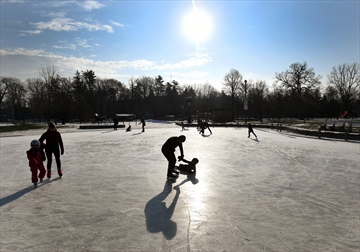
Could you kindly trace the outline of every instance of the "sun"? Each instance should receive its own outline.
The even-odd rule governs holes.
[[[200,10],[201,9],[194,8],[194,9],[185,15],[183,22],[183,29],[185,36],[189,39],[198,43],[202,41],[206,40],[210,37],[212,29],[212,24],[210,16],[204,11]]]

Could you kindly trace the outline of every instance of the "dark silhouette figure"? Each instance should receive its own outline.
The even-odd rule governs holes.
[[[205,129],[208,129],[211,135],[212,133],[212,132],[209,126],[208,122],[203,122],[201,125],[201,130],[202,131],[198,132],[204,134]]]
[[[46,152],[47,162],[47,176],[50,180],[52,173],[51,175],[52,155],[53,153],[54,155],[57,167],[58,174],[61,178],[63,175],[61,167],[60,153],[62,156],[64,153],[64,146],[61,135],[57,130],[54,123],[50,121],[48,125],[49,127],[47,131],[41,135],[40,140],[39,138],[40,143],[43,143],[43,141],[46,141],[45,154]]]
[[[170,137],[163,145],[161,151],[168,161],[167,179],[168,178],[173,178],[177,177],[175,173],[174,175],[173,172],[176,163],[175,150],[176,147],[179,147],[181,155],[179,156],[179,160],[182,160],[184,156],[183,151],[182,143],[186,141],[186,137],[183,135],[178,136],[180,137],[173,136],[175,137]]]
[[[257,138],[256,134],[254,132],[251,124],[249,122],[248,124],[248,138],[250,138],[250,133],[251,133]]]
[[[147,230],[153,233],[162,232],[166,239],[169,240],[175,237],[177,231],[177,227],[176,223],[171,220],[173,214],[180,194],[180,188],[177,186],[173,189],[176,190],[176,194],[170,206],[167,207],[165,202],[162,202],[165,200],[172,190],[172,184],[168,180],[165,184],[163,191],[154,197],[149,201],[147,203],[144,211],[145,213]]]
[[[99,123],[97,124],[102,123],[102,121],[106,120],[106,117],[104,116],[99,116],[96,112],[93,117],[93,119],[92,123],[97,123],[95,122]]]
[[[117,126],[119,122],[117,115],[115,115],[113,120],[114,122],[114,130],[117,130]]]
[[[182,161],[186,164],[179,164],[178,169],[180,171],[185,172],[189,174],[196,173],[196,164],[200,161],[196,158],[194,158],[190,161],[189,161],[185,159],[180,160]]]
[[[142,132],[146,131],[145,130],[145,128],[146,124],[144,119],[142,117],[140,123],[141,125],[142,123]]]

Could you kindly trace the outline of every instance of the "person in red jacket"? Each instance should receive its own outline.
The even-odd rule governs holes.
[[[50,121],[48,125],[49,127],[47,131],[41,135],[41,136],[39,140],[41,144],[45,140],[46,140],[46,144],[45,151],[47,159],[47,176],[50,180],[51,176],[52,154],[54,154],[56,162],[59,177],[61,178],[63,174],[62,172],[61,165],[60,154],[63,155],[64,153],[64,147],[61,135],[57,130],[54,123]]]
[[[30,170],[32,175],[31,176],[31,180],[34,185],[34,188],[37,188],[38,178],[40,179],[40,183],[42,182],[44,177],[45,177],[46,172],[45,168],[43,164],[43,161],[45,161],[45,155],[43,152],[43,148],[44,147],[40,148],[40,141],[36,140],[32,140],[30,144],[31,148],[25,153],[27,153],[27,157],[29,161]],[[40,171],[39,176],[38,174],[38,170]]]

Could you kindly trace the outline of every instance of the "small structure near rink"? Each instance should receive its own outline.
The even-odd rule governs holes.
[[[99,129],[110,128],[114,128],[114,124],[112,120],[107,120],[109,121],[103,121],[100,123],[82,124],[79,127],[79,129]],[[117,118],[118,118],[119,122],[123,122],[122,124],[118,124],[117,127],[118,128],[125,128],[125,122],[130,122],[136,120],[136,115],[134,114],[116,114]]]

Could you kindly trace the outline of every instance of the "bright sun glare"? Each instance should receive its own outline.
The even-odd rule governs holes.
[[[191,40],[193,40],[197,43],[198,43],[207,39],[208,39],[211,33],[212,25],[210,16],[205,12],[195,8],[185,16],[183,23],[184,32],[187,37]]]

